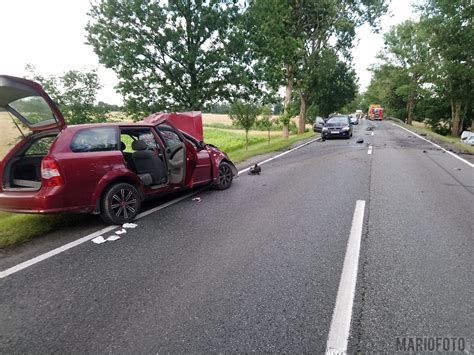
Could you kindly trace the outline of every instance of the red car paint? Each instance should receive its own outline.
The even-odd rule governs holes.
[[[8,111],[31,130],[31,134],[20,140],[0,162],[0,210],[23,213],[89,212],[101,213],[102,201],[105,191],[115,184],[123,182],[132,185],[139,191],[141,199],[159,196],[164,193],[198,185],[219,183],[219,169],[221,162],[225,161],[231,168],[233,177],[237,174],[237,170],[226,154],[215,147],[203,143],[203,133],[201,112],[162,114],[148,116],[143,123],[114,123],[75,125],[66,125],[63,115],[39,84],[24,79],[7,76],[0,76],[0,109]],[[147,186],[126,161],[125,153],[120,150],[120,133],[137,132],[141,130],[157,145],[156,155],[160,154],[168,167],[168,173],[171,174],[171,162],[167,155],[169,143],[163,140],[163,132],[167,132],[179,138],[178,144],[185,149],[183,164],[177,168],[183,179],[173,182],[169,175],[167,184],[151,186]],[[116,133],[116,143],[103,151],[72,151],[73,141],[80,132],[87,132],[97,128],[108,128],[107,132],[113,138]],[[12,104],[22,100],[27,103],[32,98],[44,101],[51,111],[53,119],[32,123],[13,108]],[[58,134],[45,156],[30,156],[26,154],[36,141],[49,134]],[[41,158],[41,179],[33,180],[15,179],[16,169],[22,174],[35,174]],[[32,187],[16,186],[18,182]]]

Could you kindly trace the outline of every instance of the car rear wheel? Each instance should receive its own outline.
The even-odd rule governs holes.
[[[141,204],[140,194],[134,186],[127,183],[120,183],[110,186],[103,195],[102,202],[101,217],[106,222],[112,224],[121,224],[132,221],[136,217],[140,210]]]
[[[219,173],[217,181],[215,188],[219,190],[224,190],[230,187],[232,183],[233,179],[233,175],[231,167],[228,163],[224,162],[221,162],[219,166]]]

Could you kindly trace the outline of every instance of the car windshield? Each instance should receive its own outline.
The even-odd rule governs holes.
[[[348,124],[348,120],[346,116],[337,116],[330,118],[327,122],[327,124],[332,125]]]

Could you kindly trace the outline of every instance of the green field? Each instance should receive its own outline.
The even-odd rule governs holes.
[[[232,160],[237,163],[245,160],[253,156],[270,152],[288,147],[296,141],[305,139],[316,136],[313,132],[308,132],[301,135],[291,135],[289,139],[283,139],[280,132],[272,132],[272,136],[270,144],[268,144],[266,132],[258,131],[251,131],[249,134],[249,146],[247,151],[245,147],[245,133],[241,130],[204,127],[204,131],[205,141],[218,147],[227,152]],[[0,248],[8,247],[21,244],[33,238],[40,237],[47,233],[58,229],[65,226],[80,225],[87,217],[87,215],[73,215],[69,214],[49,215],[33,215],[4,213],[0,212]]]

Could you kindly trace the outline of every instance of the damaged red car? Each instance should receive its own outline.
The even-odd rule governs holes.
[[[107,223],[120,224],[133,220],[140,211],[142,201],[173,191],[201,185],[211,185],[220,190],[229,188],[238,171],[227,155],[216,147],[204,142],[201,112],[153,114],[141,123],[115,123],[67,125],[61,112],[39,84],[25,79],[1,75],[0,80],[0,114],[11,118],[11,126],[15,125],[22,135],[0,162],[0,210],[19,213],[46,213],[75,212],[100,214]]]

